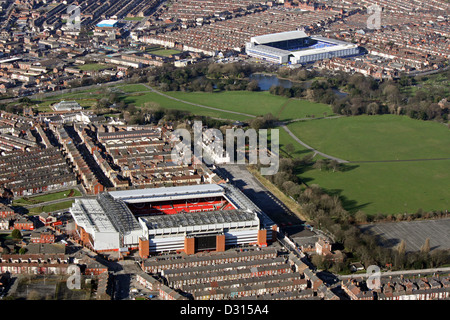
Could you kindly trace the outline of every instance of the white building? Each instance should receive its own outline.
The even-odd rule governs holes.
[[[75,101],[62,101],[52,106],[52,109],[55,111],[75,111],[82,110],[82,107]]]
[[[185,251],[187,238],[195,238],[200,249],[204,246],[215,246],[217,236],[223,241],[223,246],[232,246],[244,244],[264,244],[274,240],[272,231],[277,230],[276,225],[237,188],[227,184],[205,184],[201,185],[115,191],[101,194],[94,198],[76,199],[70,211],[77,226],[77,232],[84,243],[90,245],[96,251],[125,250],[140,247],[143,238],[148,245],[147,250],[151,253],[169,251]],[[150,208],[157,207],[162,204],[173,207],[172,203],[186,202],[186,207],[195,209],[199,202],[209,204],[209,199],[216,198],[226,199],[222,203],[230,206],[226,211],[218,206],[212,209],[204,210],[199,206],[200,210],[192,210],[175,214],[152,214],[135,216],[130,209],[150,204]]]
[[[142,236],[142,229],[133,215],[126,205],[121,201],[114,200],[110,195],[103,193],[94,199],[90,198],[76,199],[70,210],[77,227],[77,231],[84,242],[89,244],[95,251],[117,251],[123,248],[128,248],[137,247],[139,237]]]
[[[246,44],[246,52],[249,56],[279,64],[301,64],[312,63],[316,61],[336,57],[345,57],[359,54],[359,49],[357,45],[338,40],[317,36],[308,36],[304,31],[289,31],[280,33],[264,35],[251,38]]]

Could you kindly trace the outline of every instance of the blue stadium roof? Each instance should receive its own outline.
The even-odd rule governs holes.
[[[97,27],[115,27],[117,25],[118,21],[116,20],[103,20],[97,24]]]

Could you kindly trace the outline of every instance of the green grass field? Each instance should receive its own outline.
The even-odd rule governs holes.
[[[310,168],[299,175],[308,185],[317,184],[329,192],[340,196],[346,209],[354,213],[360,209],[368,214],[393,214],[407,212],[415,212],[420,208],[427,211],[450,209],[450,160],[409,161],[389,162],[357,162],[359,161],[402,160],[444,158],[450,158],[450,132],[446,126],[437,123],[414,120],[407,117],[386,115],[382,116],[363,116],[333,119],[316,120],[293,123],[288,126],[298,137],[311,146],[328,154],[356,162],[347,164],[342,172],[322,171]],[[291,138],[280,131],[280,136],[284,138],[285,143],[292,143],[296,148],[295,156],[302,156],[308,153]]]
[[[393,214],[407,212],[412,214],[420,208],[426,211],[435,210],[444,210],[450,208],[450,170],[450,160],[442,160],[440,161],[406,162],[384,163],[366,163],[347,165],[349,171],[341,172],[321,171],[312,169],[299,175],[309,184],[317,184],[323,188],[329,193],[339,195],[345,208],[353,213],[361,210],[370,215],[379,213],[386,214]]]
[[[118,89],[123,94],[122,98],[125,103],[143,107],[148,102],[154,102],[154,105],[169,109],[175,109],[187,111],[197,115],[233,120],[238,120],[243,121],[251,119],[252,117],[271,113],[282,121],[314,116],[321,117],[325,114],[329,116],[333,114],[330,106],[323,104],[310,102],[306,100],[293,99],[289,99],[285,97],[272,95],[268,92],[232,91],[207,93],[205,92],[194,92],[190,93],[180,92],[163,92],[167,95],[180,100],[215,108],[221,109],[224,111],[218,111],[200,107],[167,98],[152,92],[142,84],[126,84],[112,87]],[[97,99],[105,97],[108,93],[98,88],[93,88],[82,91],[62,94],[44,98],[39,103],[38,111],[50,111],[50,105],[63,100],[75,100],[84,107],[89,107],[93,105]],[[240,112],[251,116],[242,115],[228,112],[226,111]]]
[[[129,93],[140,92],[149,91],[149,89],[142,84],[129,84],[125,85],[122,85],[114,87],[125,93]]]
[[[212,93],[200,92],[185,93],[181,92],[166,92],[167,95],[190,102],[227,110],[245,113],[256,116],[271,113],[275,116],[287,100],[287,99],[283,97],[272,95],[267,92],[234,91],[233,91],[227,91],[223,92],[216,92]]]
[[[290,156],[296,158],[301,158],[312,152],[301,145],[294,140],[283,128],[279,127],[276,127],[278,128],[274,128],[279,130],[279,136],[280,150],[285,153],[283,154],[286,156]],[[294,147],[294,152],[290,154],[287,153],[286,149],[286,145],[287,145],[290,144]]]
[[[39,214],[43,212],[51,212],[70,208],[74,202],[74,200],[68,200],[70,201],[66,201],[59,203],[48,205],[39,206],[39,207],[30,208],[29,211],[28,215],[34,215]]]
[[[52,193],[42,195],[23,198],[18,199],[13,201],[13,205],[28,205],[37,204],[50,201],[61,199],[69,197],[81,196],[81,194],[78,190],[74,189],[70,189],[72,190],[68,190]]]
[[[351,161],[394,160],[427,159],[436,158],[450,158],[450,132],[446,126],[429,121],[418,121],[406,117],[391,115],[381,116],[364,116],[296,122],[288,125],[289,129],[305,143],[327,154]]]
[[[144,107],[147,102],[151,102],[155,103],[159,106],[166,109],[173,109],[187,111],[197,115],[218,118],[234,120],[239,120],[244,121],[249,119],[249,117],[241,115],[230,113],[225,110],[223,112],[199,107],[173,100],[155,93],[151,92],[137,95],[129,95],[123,98],[123,101],[128,104],[133,104],[139,107]]]
[[[325,104],[311,102],[307,100],[293,99],[288,99],[284,104],[277,115],[280,120],[285,121],[303,118],[308,118],[313,117],[317,118],[327,116],[332,116],[334,115],[330,106]]]
[[[148,53],[160,56],[165,56],[165,57],[180,53],[181,51],[173,49],[157,48],[152,48],[146,51]]]
[[[287,120],[307,117],[314,113],[316,116],[323,116],[324,111],[331,115],[332,111],[330,106],[323,104],[310,102],[306,100],[290,99],[280,96],[272,95],[268,92],[232,91],[227,91],[223,92],[216,92],[212,93],[198,92],[187,93],[179,92],[168,92],[167,94],[171,96],[182,100],[231,111],[241,112],[252,115],[257,116],[271,113],[276,116],[281,120]]]
[[[109,65],[98,63],[91,63],[89,64],[79,65],[78,68],[79,69],[83,71],[98,71],[106,69],[110,66]]]
[[[140,21],[144,19],[144,17],[125,17],[124,20],[127,21]]]

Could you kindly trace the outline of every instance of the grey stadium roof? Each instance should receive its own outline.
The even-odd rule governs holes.
[[[191,213],[170,215],[152,216],[148,216],[144,218],[149,229],[184,227],[196,225],[215,224],[219,224],[236,222],[251,221],[255,219],[255,213],[242,210],[227,210],[225,211],[195,212]]]

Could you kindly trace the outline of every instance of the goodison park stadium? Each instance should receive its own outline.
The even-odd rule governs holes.
[[[348,57],[360,54],[360,48],[355,44],[319,36],[308,36],[304,31],[289,31],[285,32],[252,37],[246,44],[246,52],[249,56],[274,63],[281,64],[306,64],[325,59],[336,57]]]
[[[152,254],[164,252],[183,252],[191,254],[201,251],[223,251],[227,248],[239,245],[254,245],[263,247],[276,239],[277,225],[235,186],[225,183],[220,184],[211,184],[117,191],[105,192],[94,198],[89,197],[76,199],[70,210],[75,223],[75,232],[82,244],[97,252],[106,252],[111,251],[128,252],[138,250],[141,257],[147,257]]]

